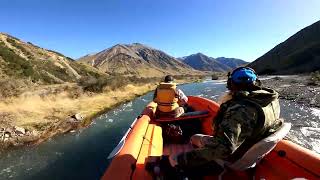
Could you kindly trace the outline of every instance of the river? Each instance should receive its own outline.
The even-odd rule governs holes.
[[[82,130],[71,133],[58,136],[51,139],[35,147],[24,147],[9,151],[1,155],[0,160],[0,179],[28,179],[32,180],[53,179],[99,179],[102,175],[110,162],[107,158],[108,155],[117,144],[133,120],[140,114],[144,107],[152,98],[152,92],[124,104],[106,113],[95,119],[90,127]],[[320,110],[302,106],[289,101],[281,100],[281,116],[288,122],[292,122],[293,126],[288,138],[297,143],[320,154]],[[203,82],[187,84],[179,86],[187,95],[201,96],[209,99],[216,100],[222,93],[226,92],[225,82],[208,80]]]

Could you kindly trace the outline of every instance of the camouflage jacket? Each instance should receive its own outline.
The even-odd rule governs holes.
[[[183,168],[191,168],[200,166],[217,159],[231,160],[233,155],[237,154],[238,158],[254,144],[276,130],[281,125],[281,121],[279,119],[280,109],[278,97],[278,93],[271,89],[263,88],[251,92],[243,91],[238,92],[232,96],[232,99],[222,104],[220,107],[219,113],[214,121],[213,127],[215,132],[214,136],[203,139],[205,146],[202,148],[195,149],[189,152],[183,153],[177,156],[178,165]]]

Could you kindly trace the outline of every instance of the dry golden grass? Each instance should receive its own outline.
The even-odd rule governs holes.
[[[152,84],[147,84],[138,86],[132,85],[128,85],[124,87],[114,91],[109,91],[106,93],[99,94],[91,97],[84,97],[79,99],[80,109],[80,113],[86,116],[97,113],[105,109],[111,108],[111,107],[120,102],[123,102],[128,101],[134,98],[134,97],[142,95],[152,90],[156,87],[155,84],[150,83]]]
[[[24,86],[19,93],[10,93],[15,95],[1,97],[0,106],[0,128],[9,128],[13,126],[23,127],[28,130],[32,134],[22,137],[9,139],[7,142],[0,142],[0,152],[5,149],[11,146],[16,146],[26,144],[30,144],[37,145],[51,137],[59,134],[68,132],[74,129],[82,128],[91,124],[92,119],[98,115],[103,113],[124,102],[129,101],[154,89],[158,83],[157,79],[143,79],[129,78],[124,81],[110,81],[107,86],[102,87],[98,93],[84,90],[83,86],[73,83],[56,84],[52,85]],[[86,118],[80,122],[70,121],[70,116],[79,113]],[[198,78],[192,77],[193,78],[177,79],[176,83],[183,83],[195,81]],[[132,84],[126,85],[124,85],[130,83]],[[11,88],[7,88],[9,91]]]
[[[54,123],[65,120],[67,117],[76,113],[80,113],[86,117],[90,117],[121,102],[130,100],[139,95],[141,95],[155,88],[155,84],[151,84],[141,85],[140,86],[130,85],[118,89],[114,91],[109,91],[97,94],[90,94],[84,93],[76,98],[70,97],[70,92],[66,92],[66,91],[55,94],[48,95],[44,97],[35,93],[27,96],[23,96],[8,98],[4,101],[0,102],[0,112],[2,113],[11,115],[8,123],[14,126],[21,126],[30,129],[44,130],[50,127]]]
[[[125,81],[120,80],[115,83],[108,83],[108,86],[103,87],[99,93],[95,92],[85,91],[83,87],[75,83],[69,83],[50,85],[29,86],[27,90],[14,96],[1,97],[0,106],[0,127],[10,127],[14,126],[23,127],[34,134],[25,140],[21,140],[13,138],[11,144],[38,144],[55,135],[68,132],[71,130],[85,127],[90,124],[94,117],[111,109],[116,105],[133,99],[150,91],[155,89],[159,79],[142,79],[138,80],[130,78]],[[72,121],[70,121],[70,116],[78,113],[79,113],[86,118],[80,123]],[[189,77],[185,79],[177,79],[176,83],[182,83],[191,82],[197,80],[197,77]],[[7,146],[2,147],[9,147],[10,143],[7,143]],[[129,85],[124,85],[130,83]]]

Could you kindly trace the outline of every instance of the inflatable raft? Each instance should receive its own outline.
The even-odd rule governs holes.
[[[157,104],[153,102],[149,103],[142,113],[133,123],[119,144],[110,155],[114,158],[101,179],[105,180],[114,179],[121,180],[132,179],[136,180],[145,179],[155,179],[155,175],[146,167],[147,163],[150,158],[159,157],[188,150],[190,147],[187,142],[184,144],[173,144],[166,141],[162,134],[164,124],[173,123],[180,123],[180,125],[188,124],[195,131],[191,133],[200,133],[209,135],[213,134],[211,126],[212,122],[218,111],[219,105],[213,101],[203,98],[190,96],[188,103],[195,111],[178,118],[155,119],[154,115]],[[276,146],[257,163],[253,171],[226,168],[224,173],[217,176],[209,176],[204,179],[264,179],[268,180],[304,178],[307,179],[320,179],[320,155],[316,153],[287,140],[281,140]]]

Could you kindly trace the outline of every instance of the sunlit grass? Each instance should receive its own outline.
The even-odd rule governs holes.
[[[7,120],[9,124],[29,128],[39,127],[46,128],[42,126],[49,126],[54,123],[66,120],[68,116],[78,113],[82,114],[85,117],[89,117],[99,112],[112,107],[116,104],[133,99],[135,97],[143,94],[155,88],[155,84],[150,83],[150,84],[135,86],[137,85],[127,85],[119,89],[96,94],[82,93],[79,97],[75,98],[69,97],[72,92],[64,91],[57,94],[52,94],[44,96],[44,97],[35,92],[34,94],[29,92],[28,96],[23,96],[7,98],[5,101],[0,102],[0,112],[10,115]]]

